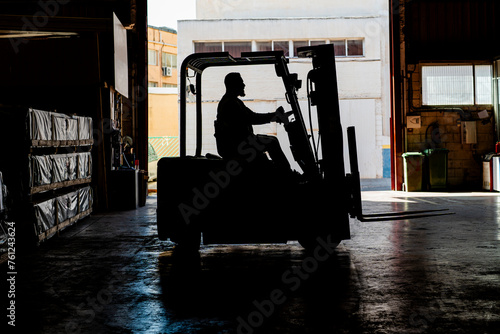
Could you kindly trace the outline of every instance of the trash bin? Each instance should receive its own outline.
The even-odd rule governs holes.
[[[492,184],[493,182],[492,190],[498,192],[500,191],[500,156],[496,156],[492,157],[492,166],[491,164],[492,170]]]
[[[486,191],[493,191],[493,157],[497,155],[494,153],[490,153],[483,156],[483,184],[482,189]]]
[[[139,203],[138,180],[138,171],[134,169],[128,168],[126,169],[120,169],[112,171],[109,175],[108,183],[109,194],[108,195],[110,207],[117,210],[133,210],[137,209]]]
[[[426,181],[428,186],[430,190],[447,188],[447,177],[448,155],[449,150],[444,148],[437,148],[433,149],[429,149],[423,150],[426,158]]]
[[[404,162],[404,190],[408,192],[417,191],[422,191],[423,171],[423,163],[424,155],[419,152],[407,152],[402,155]]]

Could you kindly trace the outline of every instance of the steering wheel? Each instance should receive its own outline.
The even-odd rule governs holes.
[[[291,111],[285,112],[283,107],[281,106],[276,110],[277,122],[283,124],[288,133],[288,128],[289,124],[295,121],[295,117],[293,111]]]

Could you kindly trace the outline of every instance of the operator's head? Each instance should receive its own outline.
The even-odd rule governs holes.
[[[225,78],[224,83],[226,87],[226,92],[238,96],[245,96],[245,90],[244,92],[245,85],[241,76],[240,73],[236,72],[232,72],[232,73],[227,74]]]

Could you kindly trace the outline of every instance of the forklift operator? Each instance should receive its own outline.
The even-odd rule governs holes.
[[[244,105],[244,103],[238,97],[245,97],[245,85],[240,73],[233,72],[226,75],[224,82],[226,88],[226,92],[219,103],[217,110],[217,119],[215,122],[215,134],[218,152],[224,159],[238,159],[245,158],[249,162],[256,157],[255,150],[259,151],[262,153],[267,151],[272,161],[278,169],[286,171],[291,171],[289,163],[280,146],[278,139],[273,136],[254,134],[252,125],[266,124],[275,121],[281,123],[285,116],[280,107],[274,112],[264,114],[260,113],[256,113]],[[249,155],[251,149],[253,149],[254,154]]]

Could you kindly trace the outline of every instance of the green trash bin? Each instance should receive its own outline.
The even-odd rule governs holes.
[[[448,155],[449,150],[444,148],[436,148],[430,149],[423,150],[426,158],[426,182],[430,190],[441,189],[447,188],[447,177]]]
[[[408,192],[415,191],[422,191],[423,171],[424,155],[419,152],[407,152],[402,155],[404,162],[404,190]]]

